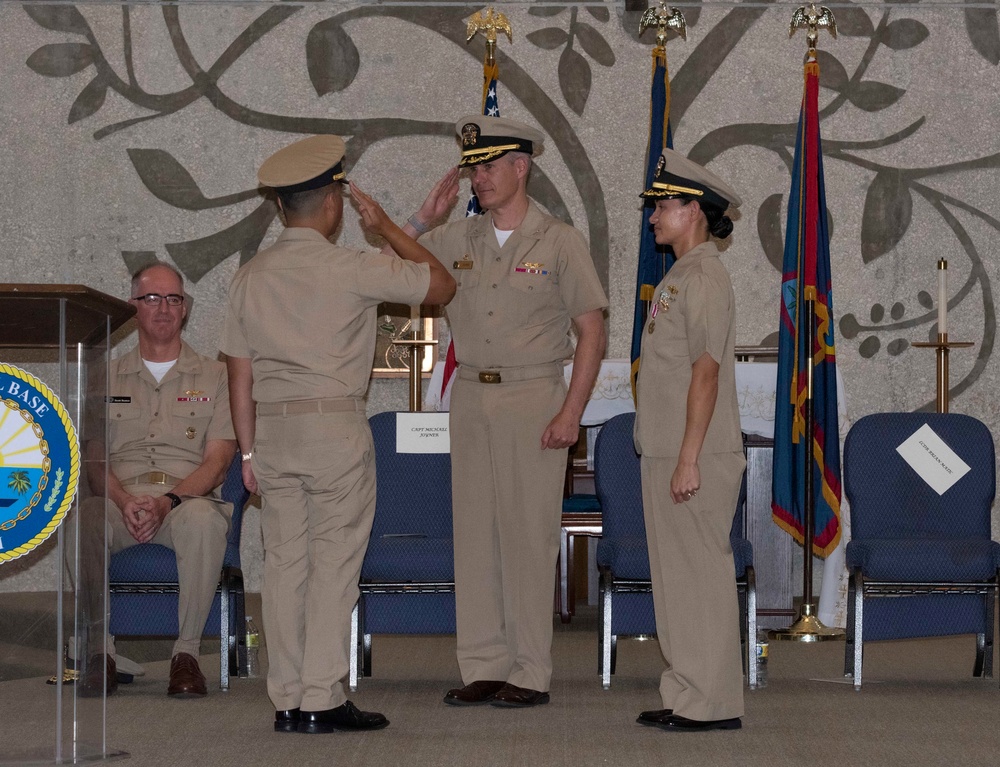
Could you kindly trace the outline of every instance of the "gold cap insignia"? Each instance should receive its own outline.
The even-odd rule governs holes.
[[[463,146],[475,146],[478,142],[480,133],[480,129],[478,125],[474,123],[468,123],[463,126],[462,130]]]

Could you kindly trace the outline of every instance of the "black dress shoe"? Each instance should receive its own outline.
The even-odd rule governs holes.
[[[279,732],[293,733],[297,731],[300,718],[300,708],[285,710],[277,710],[275,714],[274,731]]]
[[[449,690],[444,698],[444,702],[451,705],[464,706],[482,705],[491,702],[496,694],[507,684],[503,681],[479,680],[459,688]]]
[[[383,728],[389,725],[387,718],[380,713],[359,711],[350,700],[338,707],[321,711],[300,711],[297,732],[313,734],[340,731],[375,730]]]
[[[689,719],[678,715],[670,715],[654,725],[666,730],[688,732],[714,730],[731,730],[740,729],[742,725],[740,718],[702,721]]]
[[[549,703],[550,699],[549,693],[523,688],[507,683],[496,694],[490,702],[492,706],[502,707],[525,708]]]
[[[641,724],[649,726],[655,726],[660,724],[665,719],[673,714],[673,709],[661,709],[641,712],[636,721]]]

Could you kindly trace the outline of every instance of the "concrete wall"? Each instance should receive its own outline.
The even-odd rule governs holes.
[[[2,281],[82,283],[124,298],[131,269],[153,256],[171,260],[186,274],[195,305],[185,337],[200,351],[216,354],[226,288],[237,268],[280,231],[272,207],[256,191],[255,169],[273,150],[303,134],[333,132],[348,138],[350,175],[400,221],[416,209],[428,188],[457,158],[452,122],[480,108],[482,37],[465,44],[465,19],[480,6],[406,3],[186,3],[166,5],[93,3],[72,5],[0,3],[0,125]],[[835,4],[840,35],[820,37],[826,193],[833,226],[832,245],[838,356],[853,418],[875,411],[916,409],[934,401],[934,355],[911,345],[935,334],[936,259],[948,258],[951,278],[950,337],[976,344],[951,356],[953,411],[977,415],[998,431],[995,281],[1000,192],[997,73],[1000,49],[995,8],[948,2]],[[584,231],[611,298],[609,357],[629,355],[653,31],[638,39],[638,15],[617,2],[582,5],[497,4],[514,26],[514,44],[499,43],[501,113],[539,126],[548,136],[531,185],[537,200]],[[709,2],[680,5],[688,21],[688,38],[668,43],[675,145],[735,184],[745,199],[725,260],[737,287],[741,345],[772,341],[777,328],[781,251],[792,149],[802,87],[803,31],[787,39],[794,4]],[[51,588],[51,553],[0,569],[0,589]],[[371,387],[369,410],[406,409],[406,381],[379,379]],[[250,589],[258,590],[261,554],[258,517],[246,517],[244,563]],[[349,208],[339,241],[358,244],[364,238]],[[131,347],[135,337],[122,333],[120,349]]]

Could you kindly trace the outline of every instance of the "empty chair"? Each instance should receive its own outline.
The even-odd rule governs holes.
[[[600,571],[600,613],[599,668],[604,689],[609,688],[616,661],[617,639],[622,636],[655,636],[656,631],[646,534],[644,520],[639,457],[635,452],[633,438],[634,413],[617,415],[606,423],[598,436],[595,451],[595,484],[602,511],[603,533],[597,551],[597,560]],[[735,585],[739,594],[742,659],[750,688],[756,688],[756,594],[752,546],[743,536],[743,516],[746,497],[746,479],[744,475],[731,533],[735,570]]]
[[[109,565],[110,633],[116,636],[176,636],[178,632],[178,577],[175,553],[170,549],[159,544],[147,543],[132,546],[111,556]],[[250,494],[242,483],[241,456],[237,453],[227,472],[222,488],[222,498],[234,506],[219,585],[205,629],[205,635],[220,636],[220,689],[228,690],[230,674],[238,676],[245,667],[244,629],[245,617],[245,600],[240,555],[240,542],[243,511]]]
[[[986,426],[974,418],[958,414],[886,413],[866,416],[853,425],[845,442],[844,473],[846,495],[850,502],[852,539],[846,548],[846,564],[850,571],[845,675],[853,675],[855,689],[861,688],[864,641],[974,633],[977,638],[973,675],[992,677],[994,614],[1000,545],[991,540],[991,508],[995,493],[994,441]],[[897,451],[897,447],[926,425],[971,469],[941,495],[932,488]],[[942,462],[951,463],[924,438],[923,442]]]
[[[359,603],[355,616],[356,657],[352,660],[350,686],[356,688],[359,665],[362,676],[371,676],[372,634],[447,634],[456,632],[451,487],[451,462],[449,453],[396,453],[396,412],[385,412],[370,418],[376,456],[377,502],[370,542],[361,570]]]

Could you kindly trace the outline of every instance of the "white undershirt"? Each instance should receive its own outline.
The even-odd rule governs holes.
[[[496,237],[501,248],[513,232],[515,230],[500,230],[494,224],[494,229]]]
[[[176,364],[177,360],[175,360],[164,362],[156,362],[143,359],[143,362],[151,374],[159,384],[168,371]]]

